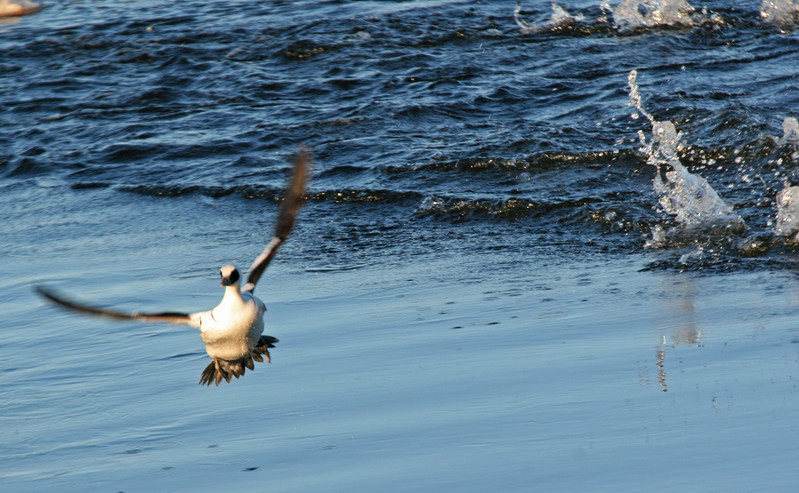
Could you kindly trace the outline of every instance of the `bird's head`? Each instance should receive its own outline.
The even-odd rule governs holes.
[[[231,264],[223,266],[220,270],[221,279],[221,286],[225,287],[232,286],[240,284],[240,276],[239,272],[235,266]]]

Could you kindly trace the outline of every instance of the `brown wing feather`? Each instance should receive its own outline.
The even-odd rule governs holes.
[[[303,147],[299,151],[294,160],[293,175],[281,207],[273,237],[265,249],[253,263],[249,271],[247,282],[241,291],[252,291],[263,273],[276,254],[279,247],[291,232],[298,211],[303,202],[308,172],[311,164],[311,156],[309,151]]]

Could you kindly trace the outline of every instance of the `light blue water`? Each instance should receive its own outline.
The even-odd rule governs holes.
[[[231,384],[209,389],[195,384],[206,360],[198,334],[189,328],[111,322],[64,313],[34,297],[28,284],[45,278],[101,301],[127,307],[200,309],[217,301],[215,272],[205,266],[223,262],[216,226],[247,223],[226,210],[208,223],[189,225],[182,222],[180,201],[137,198],[139,213],[174,226],[171,231],[131,231],[122,223],[97,223],[81,241],[92,246],[92,255],[56,239],[44,228],[30,232],[32,249],[20,249],[3,273],[3,291],[7,308],[3,345],[3,485],[7,491],[145,490],[208,491],[227,485],[236,489],[274,488],[279,491],[446,489],[450,490],[527,489],[532,481],[543,489],[591,489],[597,491],[646,488],[653,491],[708,489],[789,489],[794,484],[796,380],[799,359],[796,280],[790,273],[762,272],[707,276],[666,271],[638,272],[645,258],[578,259],[528,255],[462,254],[455,263],[441,251],[418,256],[411,264],[386,269],[377,262],[356,270],[315,272],[314,262],[297,261],[301,232],[286,247],[267,279],[268,333],[281,338],[272,361]]]

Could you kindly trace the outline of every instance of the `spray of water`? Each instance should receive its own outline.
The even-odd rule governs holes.
[[[647,162],[656,167],[658,171],[653,181],[654,189],[659,198],[659,203],[664,212],[673,217],[678,225],[667,230],[658,225],[652,231],[652,239],[646,244],[650,247],[661,247],[668,243],[670,238],[693,233],[705,232],[717,228],[727,229],[734,226],[737,230],[744,226],[743,220],[721,199],[717,193],[703,177],[689,172],[681,163],[678,157],[678,151],[682,148],[681,135],[671,121],[658,121],[643,106],[637,82],[637,71],[633,70],[628,77],[630,96],[630,105],[636,109],[634,119],[642,115],[652,124],[652,134],[648,139],[643,131],[638,131],[643,151],[647,156]]]
[[[799,7],[791,0],[765,0],[761,3],[760,10],[760,15],[764,22],[771,24],[784,29],[799,24]]]
[[[775,224],[773,228],[773,232],[776,236],[789,237],[794,240],[799,239],[799,186],[787,186],[777,194],[776,201],[777,212]]]
[[[782,190],[776,196],[776,211],[775,223],[772,230],[774,235],[795,241],[799,241],[799,186],[790,186],[787,182]],[[781,147],[793,148],[795,152],[799,145],[799,123],[795,117],[786,117],[783,122],[783,135],[776,144]]]
[[[778,141],[777,145],[780,146],[790,145],[795,146],[799,146],[799,123],[795,117],[786,117],[783,122],[783,137]]]
[[[659,26],[694,26],[698,20],[698,15],[693,7],[686,0],[621,0],[615,7],[611,7],[610,3],[606,1],[601,4],[601,8],[612,15],[614,22],[620,31],[630,31],[642,28],[649,28]]]
[[[521,18],[521,5],[520,0],[517,0],[514,15],[514,20],[521,30],[523,34],[531,34],[548,31],[556,28],[570,25],[583,20],[583,16],[579,15],[573,16],[561,6],[557,4],[556,0],[551,0],[551,9],[552,7],[551,17],[547,20],[536,24],[532,24]]]

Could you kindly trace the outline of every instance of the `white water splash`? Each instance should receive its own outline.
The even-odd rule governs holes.
[[[557,4],[556,0],[551,0],[552,13],[550,19],[537,24],[531,24],[521,18],[521,5],[520,0],[517,0],[514,15],[514,20],[521,30],[523,34],[532,34],[550,30],[554,28],[570,25],[583,20],[584,19],[582,15],[573,16],[561,6]]]
[[[773,228],[773,233],[778,236],[791,236],[794,240],[799,239],[799,186],[787,186],[777,194],[776,201],[777,212],[775,225]]]
[[[659,202],[663,210],[674,218],[678,225],[666,231],[660,226],[653,227],[652,238],[646,245],[650,247],[659,247],[664,245],[670,237],[687,232],[711,229],[717,227],[744,226],[743,220],[719,197],[717,193],[703,177],[689,172],[679,161],[678,152],[682,147],[681,135],[671,121],[658,121],[643,107],[637,81],[637,71],[632,70],[627,78],[630,91],[630,105],[636,108],[637,112],[646,117],[652,125],[652,133],[648,140],[643,131],[639,131],[642,149],[647,154],[647,163],[656,167],[658,171],[653,182],[654,189],[659,197]]]
[[[0,17],[7,17],[23,15],[35,12],[41,9],[41,6],[29,0],[18,0],[14,1],[10,0],[0,0]]]
[[[777,143],[778,146],[790,145],[799,146],[799,123],[795,117],[786,117],[783,122],[783,136]]]
[[[799,23],[799,7],[791,0],[765,0],[761,3],[760,10],[760,15],[764,22],[783,28],[793,26]]]
[[[794,162],[799,161],[799,123],[795,117],[788,117],[784,119],[782,126],[783,128],[783,136],[775,144],[783,150],[780,152],[790,153],[790,157]],[[777,164],[782,164],[783,160],[782,158],[777,160]],[[796,176],[796,169],[792,173]]]
[[[695,9],[685,0],[622,0],[613,8],[608,1],[601,4],[602,9],[612,14],[614,22],[621,31],[629,31],[641,28],[648,28],[658,26],[694,26],[697,22]]]
[[[793,240],[799,240],[799,186],[790,186],[786,184],[783,190],[778,193],[776,197],[776,208],[777,208],[775,224],[772,230],[776,236],[789,237]],[[777,143],[779,147],[789,146],[795,149],[799,147],[799,123],[795,117],[786,117],[783,122],[783,135]]]

